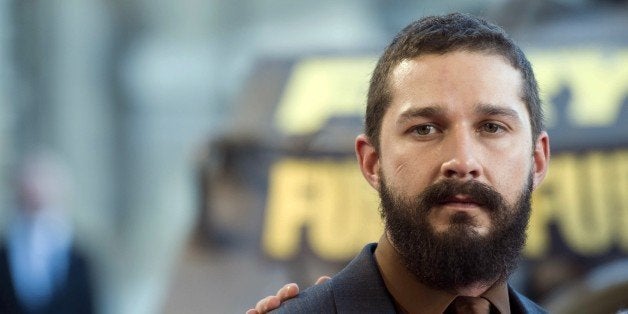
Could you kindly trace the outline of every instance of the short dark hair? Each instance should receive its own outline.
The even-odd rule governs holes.
[[[398,33],[380,58],[373,72],[368,93],[365,126],[365,133],[378,152],[379,150],[379,138],[383,117],[392,99],[389,83],[390,76],[395,67],[403,60],[414,58],[426,54],[443,54],[454,51],[486,52],[500,55],[506,58],[514,68],[520,71],[523,81],[522,92],[521,96],[529,112],[532,132],[533,146],[544,127],[543,122],[543,114],[536,81],[530,64],[522,51],[506,33],[502,28],[483,19],[466,14],[455,13],[442,16],[431,16],[423,18],[410,24]]]

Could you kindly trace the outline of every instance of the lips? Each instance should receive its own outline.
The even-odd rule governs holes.
[[[441,205],[454,204],[458,205],[471,206],[476,206],[480,207],[484,205],[471,196],[470,195],[462,194],[458,194],[447,198],[441,202],[440,203]]]
[[[466,181],[460,181],[456,179],[447,178],[442,180],[427,187],[423,192],[418,199],[418,207],[428,213],[432,208],[441,207],[448,207],[460,210],[474,210],[480,207],[483,211],[490,212],[494,212],[500,209],[505,202],[500,194],[491,187],[483,183],[474,180]]]

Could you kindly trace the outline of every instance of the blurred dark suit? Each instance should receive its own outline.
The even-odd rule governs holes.
[[[66,277],[59,285],[55,287],[52,294],[47,302],[39,308],[31,310],[24,306],[17,296],[10,268],[8,246],[3,243],[0,247],[0,313],[7,313],[44,314],[53,313],[58,314],[83,313],[87,314],[94,313],[93,295],[88,264],[83,256],[74,248],[70,249],[68,268]]]

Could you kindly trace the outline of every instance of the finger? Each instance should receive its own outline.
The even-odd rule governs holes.
[[[256,311],[258,310],[252,309],[248,309],[250,310],[247,310],[245,314],[260,314]]]
[[[287,284],[283,287],[277,292],[277,296],[280,300],[282,302],[289,299],[294,298],[299,292],[299,288],[297,284],[293,283],[288,283],[290,284]]]
[[[267,301],[263,310],[260,314],[264,314],[279,307],[281,303],[281,300],[276,296],[271,296]]]
[[[255,307],[255,309],[258,313],[258,314],[263,312],[267,302],[270,297],[271,299],[271,296],[268,296],[258,301]]]
[[[331,277],[327,276],[322,276],[318,278],[315,284],[317,285],[325,282],[331,279]]]
[[[279,306],[281,302],[277,296],[269,296],[259,301],[256,306],[255,309],[258,313],[258,314],[262,314],[266,313],[271,310],[275,309]]]

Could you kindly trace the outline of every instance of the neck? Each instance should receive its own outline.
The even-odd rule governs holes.
[[[497,280],[495,280],[489,283],[473,283],[469,285],[464,287],[460,287],[456,289],[455,293],[460,296],[477,297],[485,293]]]

